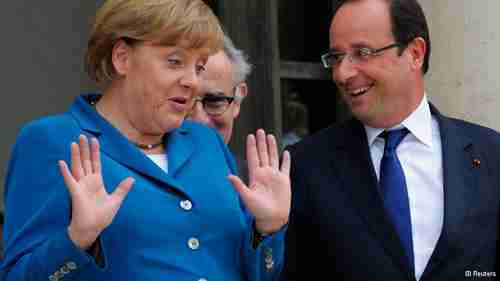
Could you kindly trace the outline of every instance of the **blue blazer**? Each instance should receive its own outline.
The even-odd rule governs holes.
[[[95,111],[88,101],[97,97],[90,95],[78,98],[67,113],[34,121],[23,128],[13,149],[5,184],[6,216],[4,234],[6,249],[0,275],[0,280],[19,281],[66,280],[70,281],[111,280],[218,280],[276,280],[281,269],[284,249],[284,230],[268,237],[254,250],[251,243],[252,218],[245,210],[237,193],[226,177],[235,171],[234,160],[216,131],[188,121],[164,137],[168,163],[168,174],[164,172]],[[112,192],[120,181],[129,176],[135,178],[135,183],[111,225],[99,236],[104,262],[103,266],[97,265],[91,256],[75,247],[66,233],[70,220],[70,198],[58,169],[57,161],[63,159],[69,163],[70,145],[82,133],[96,138],[100,141],[103,177],[108,192]]]
[[[328,276],[327,280],[415,281],[414,273],[407,263],[403,247],[383,210],[383,203],[378,191],[378,183],[369,152],[365,130],[359,121],[353,119],[343,124],[333,126],[290,148],[292,156],[292,211],[286,241],[285,266],[283,280],[315,280],[321,276]],[[442,233],[420,281],[442,281],[475,280],[477,276],[494,275],[500,274],[498,269],[500,202],[500,135],[493,130],[458,120],[444,117],[431,105],[431,110],[438,122],[442,141],[444,197],[444,219]],[[318,266],[318,261],[328,264],[328,266]],[[466,277],[469,271],[472,277]]]

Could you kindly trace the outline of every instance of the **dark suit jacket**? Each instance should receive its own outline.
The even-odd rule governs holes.
[[[294,146],[288,148],[292,155],[292,211],[287,235],[286,262],[283,280],[353,280],[382,281],[415,280],[414,273],[405,260],[403,247],[384,213],[376,176],[370,156],[365,130],[361,122],[354,120],[328,128]],[[500,188],[500,135],[491,129],[442,116],[431,106],[432,113],[438,120],[442,142],[444,197],[444,221],[441,236],[422,276],[421,281],[440,280],[475,280],[466,276],[468,270],[473,275],[493,275],[497,265]],[[484,278],[480,280],[492,280],[496,278]]]

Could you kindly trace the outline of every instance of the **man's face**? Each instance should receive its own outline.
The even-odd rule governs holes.
[[[205,65],[206,69],[202,74],[200,96],[209,95],[221,95],[233,97],[235,93],[235,88],[233,84],[232,73],[232,66],[226,55],[221,51],[209,58],[207,64]],[[218,130],[223,137],[226,144],[229,143],[232,133],[234,120],[239,114],[241,102],[237,99],[230,104],[228,109],[222,114],[215,116],[208,115],[204,110],[201,102],[197,102],[193,110],[188,117],[190,119],[205,124]],[[246,95],[246,86],[244,82],[236,86],[239,87],[239,91],[242,96]]]
[[[411,42],[400,56],[398,47],[385,50],[376,55],[366,57],[353,63],[348,56],[332,68],[332,77],[340,90],[341,96],[356,117],[367,125],[374,127],[387,128],[400,123],[417,107],[424,93],[419,84],[423,79],[420,73],[420,67],[415,63],[421,54],[422,45]],[[377,49],[396,43],[392,31],[388,4],[383,0],[359,0],[345,3],[337,12],[334,17],[330,28],[330,51],[344,52],[351,54],[360,48]],[[425,44],[423,44],[423,51],[425,54]]]

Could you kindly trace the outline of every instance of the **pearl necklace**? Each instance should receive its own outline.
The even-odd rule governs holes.
[[[161,140],[160,142],[152,144],[147,144],[137,143],[133,142],[135,146],[136,146],[141,149],[148,150],[154,149],[155,148],[163,144],[163,143]]]

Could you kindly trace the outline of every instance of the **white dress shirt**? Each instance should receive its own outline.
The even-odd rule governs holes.
[[[394,129],[406,127],[410,132],[397,147],[396,151],[404,172],[407,186],[411,216],[415,271],[415,278],[419,280],[430,258],[442,231],[444,211],[442,150],[439,126],[435,118],[431,114],[426,94],[423,98],[417,109],[406,119],[401,124],[389,129]],[[371,157],[378,179],[380,179],[380,163],[383,155],[385,140],[378,135],[385,129],[369,127],[365,125]]]

